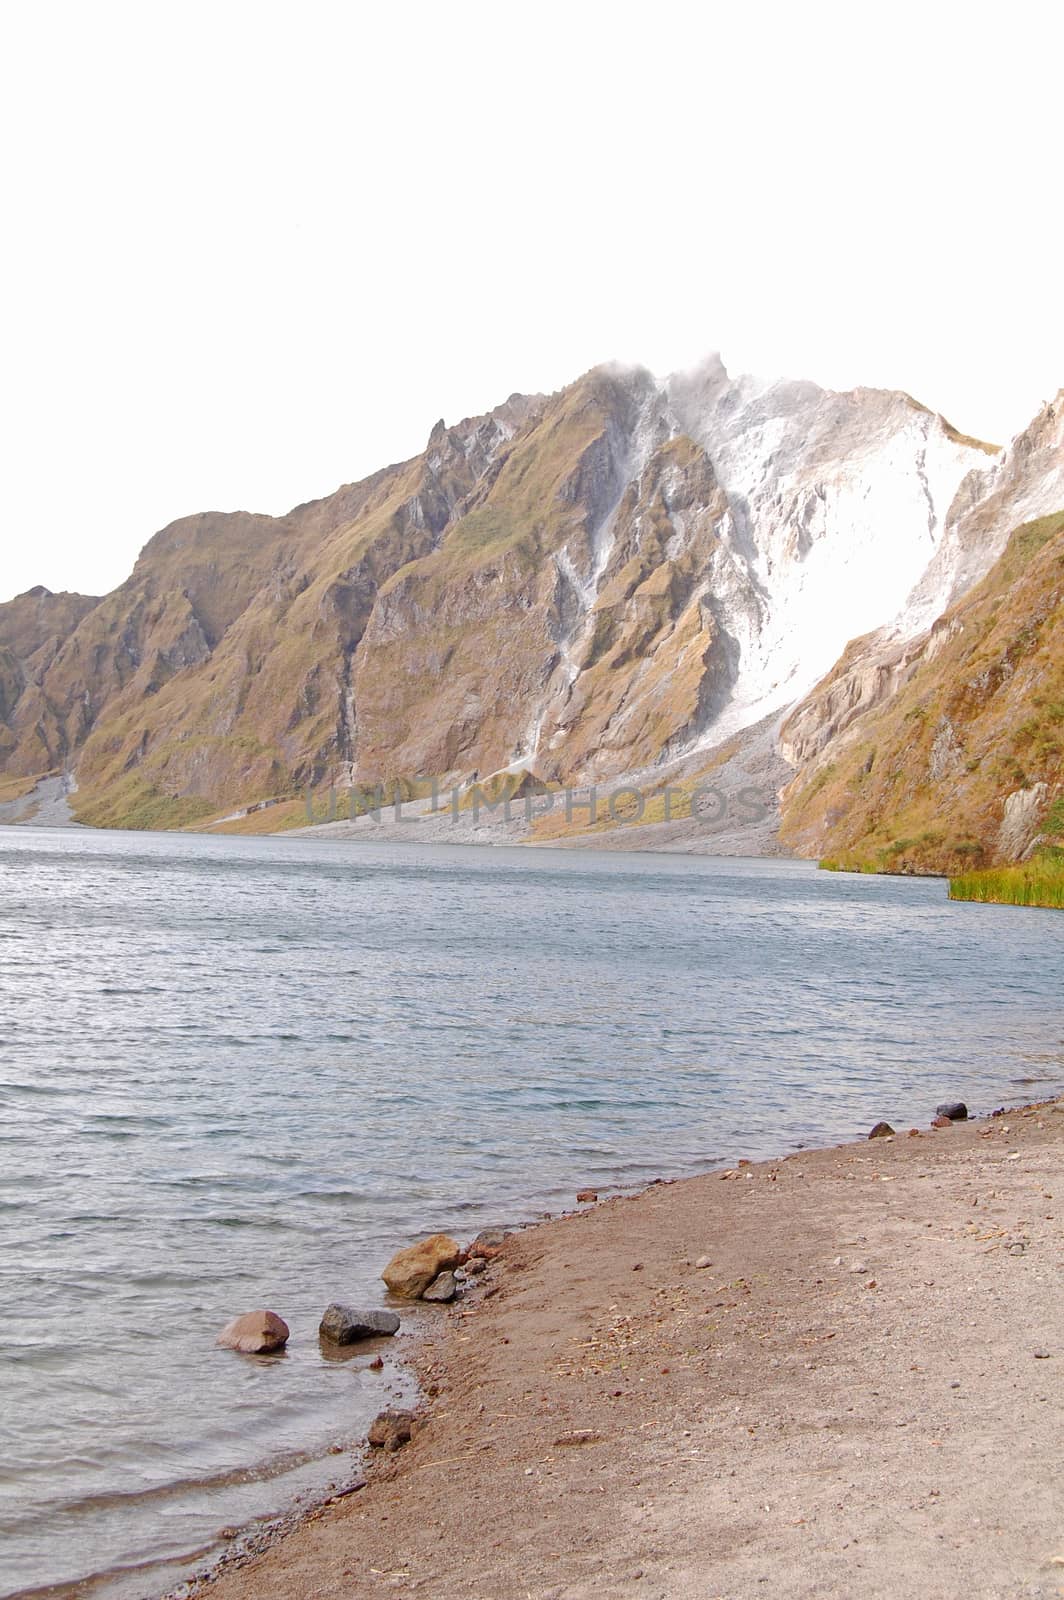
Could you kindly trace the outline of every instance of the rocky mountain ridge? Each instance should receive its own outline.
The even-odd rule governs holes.
[[[928,624],[993,565],[1018,507],[1035,508],[1058,493],[1059,440],[1030,431],[1004,453],[965,437],[905,394],[867,389],[838,395],[806,383],[732,379],[715,358],[696,372],[659,382],[643,369],[599,368],[553,396],[515,396],[484,416],[433,428],[424,453],[278,518],[222,512],[181,519],[149,541],[125,584],[102,600],[27,595],[0,607],[0,767],[12,779],[74,771],[80,819],[115,826],[173,826],[310,785],[432,776],[446,781],[528,768],[547,781],[580,782],[698,762],[744,730],[791,711],[781,748],[798,765],[814,763],[858,714],[904,685]]]

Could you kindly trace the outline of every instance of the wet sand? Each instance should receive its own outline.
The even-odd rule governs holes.
[[[1023,1108],[989,1120],[798,1155],[652,1188],[513,1235],[464,1303],[441,1311],[418,1356],[427,1405],[412,1442],[393,1456],[374,1452],[366,1488],[312,1514],[261,1554],[223,1565],[202,1592],[218,1600],[359,1600],[404,1594],[490,1600],[743,1600],[747,1597],[1059,1597],[1064,1589],[1064,1105]]]

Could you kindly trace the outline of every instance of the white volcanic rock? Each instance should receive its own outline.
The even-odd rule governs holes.
[[[798,700],[833,666],[849,640],[899,615],[938,551],[951,504],[966,475],[987,463],[986,453],[903,393],[865,389],[839,394],[802,382],[764,383],[746,376],[733,381],[717,359],[695,373],[671,378],[668,394],[681,428],[705,448],[732,510],[720,536],[748,581],[741,603],[726,604],[722,622],[738,643],[738,667],[729,703],[701,736],[702,744],[715,743]]]
[[[1001,554],[1011,532],[1021,524],[1064,509],[1064,394],[1063,390],[1006,449],[966,476],[957,492],[932,559],[898,613],[865,637],[856,640],[832,673],[792,710],[780,732],[780,754],[797,767],[819,756],[833,741],[850,731],[865,713],[887,700],[905,684],[922,661],[933,659],[956,625],[940,620],[944,611],[984,576]]]
[[[929,627],[943,611],[985,575],[1004,549],[1008,536],[1017,526],[1064,509],[1064,393],[1063,389],[993,462],[965,478],[950,509],[943,538],[928,569],[907,599],[906,605],[892,632],[903,626],[910,636]]]
[[[696,371],[658,383],[643,369],[610,373],[628,397],[565,491],[592,508],[585,535],[554,552],[554,637],[559,651],[540,698],[523,710],[526,722],[507,769],[515,771],[537,761],[572,773],[571,741],[592,754],[576,757],[576,769],[588,778],[624,770],[626,752],[638,747],[638,727],[655,717],[663,675],[702,673],[697,707],[658,753],[668,760],[706,749],[794,705],[830,670],[852,638],[892,622],[895,637],[911,637],[920,627],[904,623],[907,598],[929,572],[960,485],[988,463],[987,452],[904,394],[865,388],[840,395],[806,382],[731,379],[716,356]],[[589,739],[586,717],[602,686],[593,679],[604,612],[616,607],[624,573],[657,567],[672,587],[672,627],[659,616],[644,641],[645,660],[625,680],[624,691]],[[700,496],[691,497],[692,465],[677,466],[667,447],[683,435],[703,451]],[[629,586],[628,608],[638,608],[641,596]]]

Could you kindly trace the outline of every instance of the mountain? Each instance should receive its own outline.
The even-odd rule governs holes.
[[[799,769],[817,765],[854,720],[907,683],[929,625],[992,566],[1021,507],[1052,497],[1045,459],[1056,447],[1038,434],[1004,452],[964,436],[904,393],[864,389],[838,394],[808,383],[731,378],[718,359],[661,383],[642,369],[597,368],[554,396],[515,396],[484,416],[432,428],[424,453],[280,517],[214,512],[177,521],[147,543],[126,583],[98,602],[53,596],[54,631],[28,651],[27,595],[0,609],[3,676],[1,771],[20,779],[56,772],[76,774],[78,818],[107,826],[173,826],[326,782],[464,778],[525,770],[565,784],[704,766],[717,750],[788,717],[781,749]],[[815,849],[832,825],[791,786],[786,825],[802,849]]]

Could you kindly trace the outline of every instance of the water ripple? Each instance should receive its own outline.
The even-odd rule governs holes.
[[[1047,1096],[1064,1078],[1057,1000],[1064,978],[1064,917],[947,904],[942,883],[818,876],[806,864],[169,836],[53,833],[0,829],[0,1282],[4,1307],[0,1402],[6,1433],[0,1472],[0,1595],[124,1566],[140,1575],[145,1553],[202,1547],[220,1525],[278,1506],[336,1438],[356,1436],[387,1393],[362,1356],[336,1367],[321,1358],[315,1328],[330,1298],[380,1300],[379,1268],[399,1242],[441,1227],[464,1233],[570,1203],[582,1182],[627,1184],[702,1169],[740,1149],[749,1156],[848,1135],[876,1120],[920,1121],[946,1094],[988,1107],[1034,1079]],[[286,1359],[257,1361],[214,1349],[214,1335],[231,1314],[271,1303],[294,1330]]]

